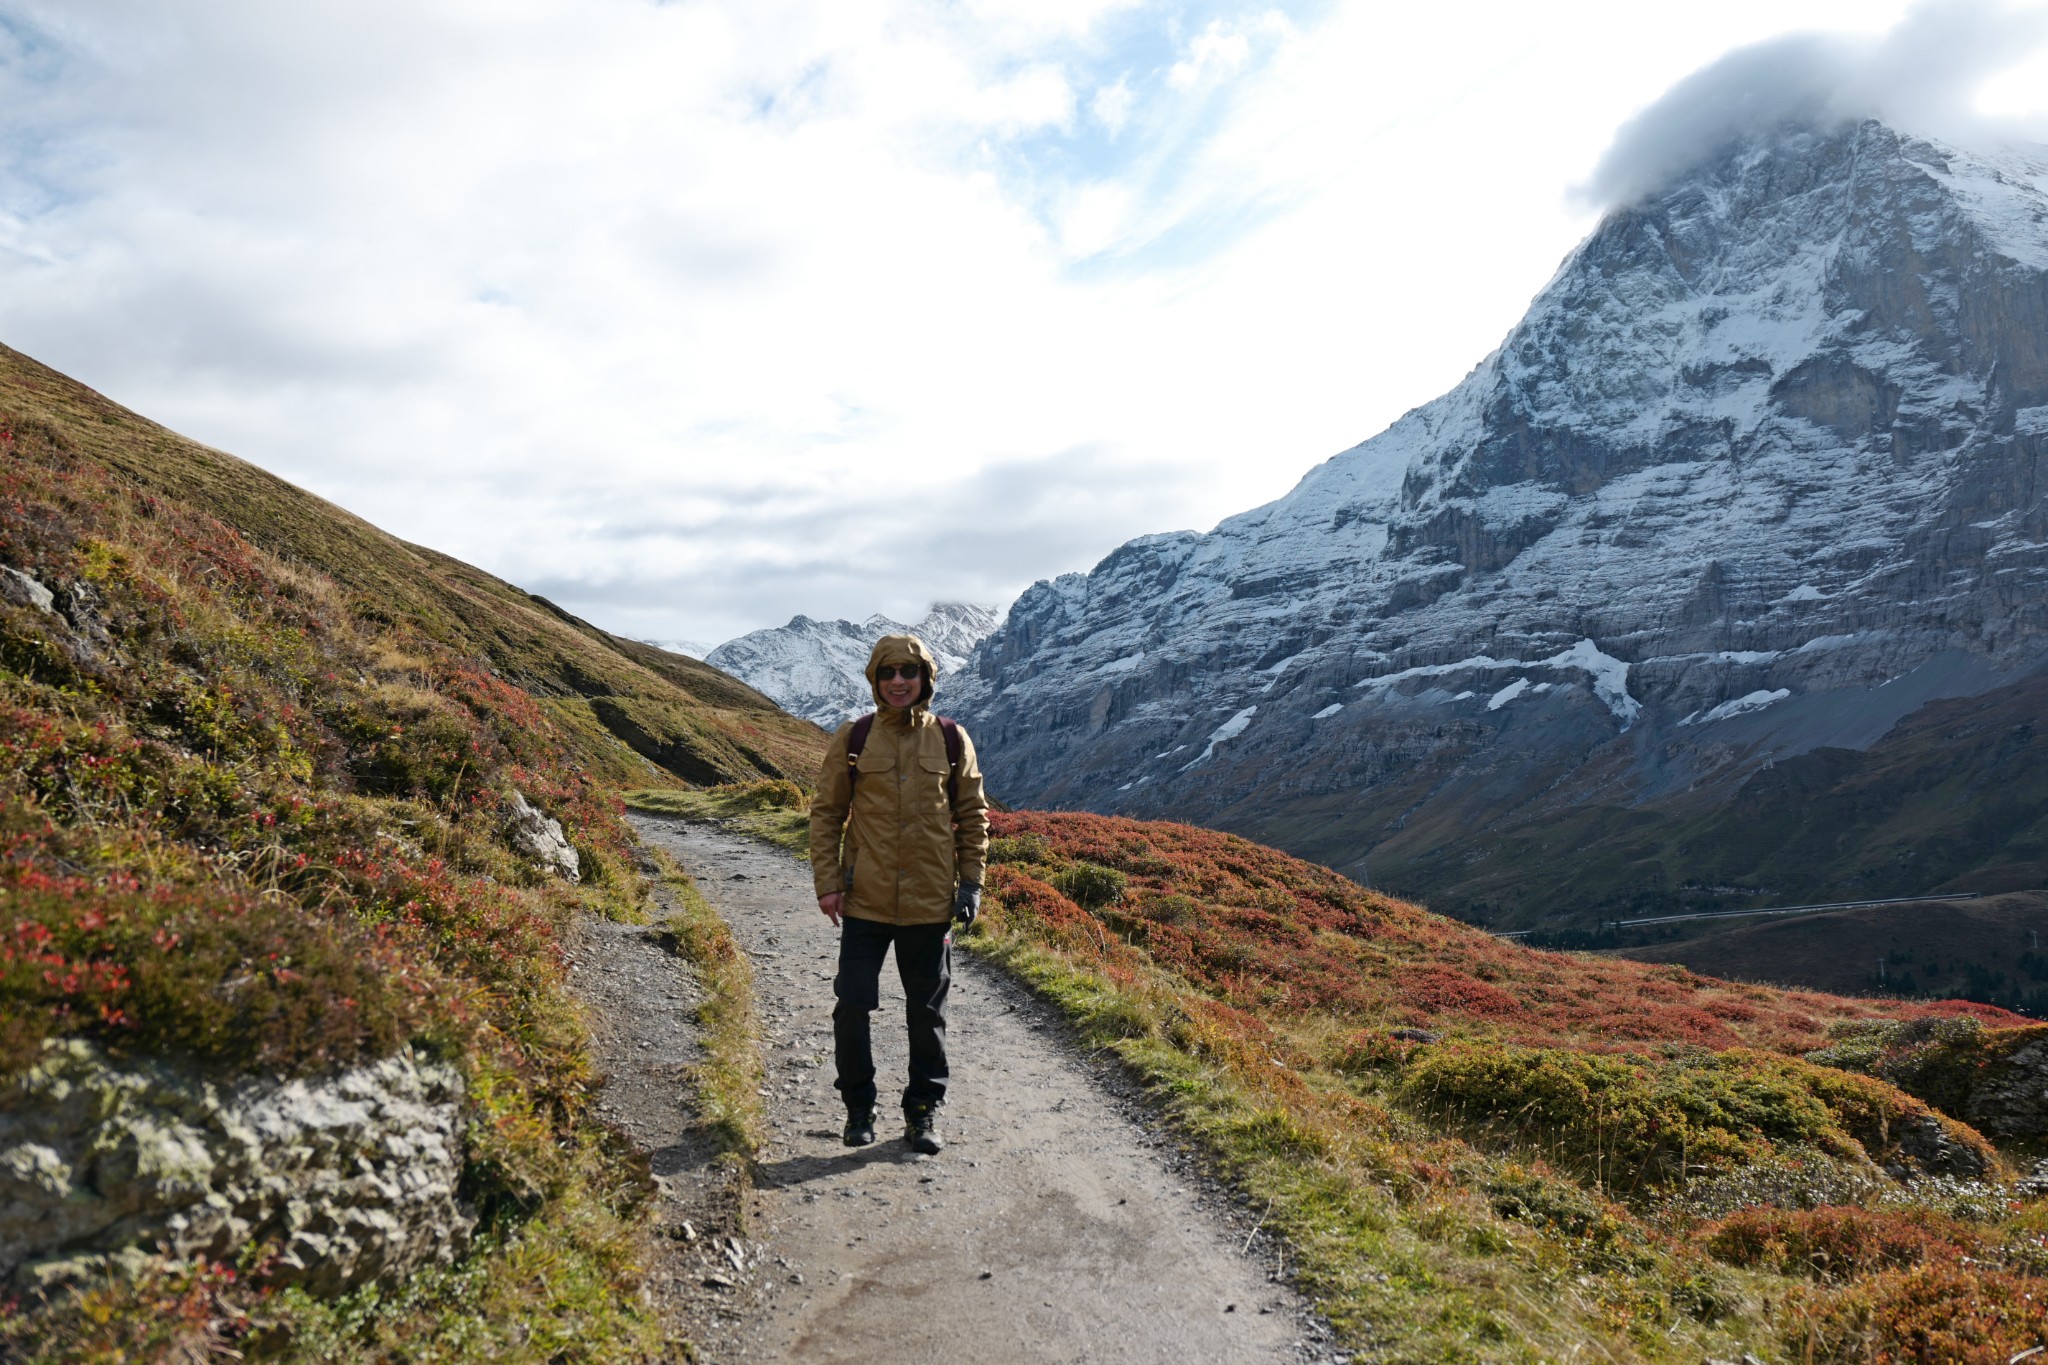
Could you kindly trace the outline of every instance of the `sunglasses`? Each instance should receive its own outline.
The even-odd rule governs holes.
[[[878,681],[885,682],[900,678],[907,680],[922,679],[922,666],[915,664],[905,665],[882,665],[877,668],[876,677]]]

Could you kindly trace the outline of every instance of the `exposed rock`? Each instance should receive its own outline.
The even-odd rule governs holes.
[[[1980,1130],[1994,1137],[2032,1139],[2048,1137],[2048,1037],[2035,1036],[2021,1045],[1994,1057],[1974,1072],[1964,1117]]]
[[[113,639],[102,617],[103,597],[95,585],[83,579],[76,579],[65,583],[54,596],[58,609],[80,638],[80,643],[91,657],[113,648]]]
[[[453,1259],[467,1243],[475,1219],[461,1204],[463,1080],[454,1066],[423,1061],[410,1051],[314,1080],[215,1082],[151,1062],[113,1062],[89,1042],[70,1040],[47,1045],[40,1064],[0,1089],[0,1278],[50,1283],[99,1258],[145,1247],[176,1256],[230,1260],[252,1240],[279,1248],[273,1279],[328,1295]]]
[[[1885,1167],[1886,1173],[1898,1179],[1909,1179],[1918,1174],[1956,1176],[1968,1178],[1981,1177],[1989,1167],[1984,1153],[1971,1146],[1955,1141],[1939,1118],[1931,1114],[1924,1114],[1904,1125],[1895,1135],[1895,1146]]]
[[[508,832],[514,846],[535,859],[539,866],[573,883],[580,882],[580,858],[558,821],[537,809],[520,793],[514,791],[506,808]]]
[[[2011,1028],[1986,1028],[1975,1018],[1927,1016],[1909,1020],[1870,1020],[1855,1026],[1827,1047],[1806,1054],[1806,1060],[1881,1078],[1994,1139],[2034,1141],[2048,1136],[2048,1026],[2035,1024]],[[1937,1164],[1941,1144],[1933,1139],[1907,1137],[1900,1140],[1899,1149],[1934,1174],[1949,1173]]]
[[[22,571],[6,566],[0,566],[0,596],[19,605],[30,606],[47,614],[55,614],[55,598],[53,592],[38,580]]]

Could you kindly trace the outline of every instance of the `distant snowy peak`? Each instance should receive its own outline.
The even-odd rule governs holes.
[[[649,639],[642,642],[665,651],[702,661],[711,651],[713,646],[690,640],[665,640]]]
[[[915,626],[905,627],[886,622],[881,617],[871,618],[870,624],[881,622],[884,628],[876,632],[875,639],[884,633],[913,633],[924,641],[938,658],[941,675],[952,673],[965,663],[976,647],[1001,624],[1002,616],[998,609],[968,603],[937,603]]]
[[[858,623],[841,619],[820,621],[798,614],[785,626],[754,631],[724,643],[703,656],[706,662],[748,683],[789,711],[829,728],[872,708],[872,697],[863,671],[875,641],[888,634],[916,634],[934,651],[942,678],[958,669],[976,647],[1001,621],[999,609],[967,603],[938,603],[914,626],[878,614]]]

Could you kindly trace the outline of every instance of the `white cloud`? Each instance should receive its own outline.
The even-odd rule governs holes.
[[[1186,91],[1207,83],[1227,78],[1244,66],[1251,53],[1251,44],[1247,35],[1221,20],[1214,20],[1187,44],[1185,56],[1170,69],[1167,80],[1176,89]]]
[[[1792,34],[1738,49],[1684,79],[1624,126],[1592,175],[1586,193],[1601,204],[1621,203],[1648,192],[1737,139],[1787,121],[1835,121],[1878,117],[1911,132],[1964,139],[1983,133],[1988,120],[1975,102],[1988,77],[2036,52],[2048,27],[2048,11],[1997,6],[1981,0],[1922,0],[1897,26],[1880,35]]]
[[[1136,97],[1128,82],[1128,76],[1119,76],[1116,82],[1098,87],[1089,104],[1090,115],[1113,137],[1120,133],[1128,122]]]
[[[1036,577],[1087,566],[1130,535],[1212,522],[1282,492],[1309,466],[1446,388],[1497,340],[1590,220],[1562,189],[1584,178],[1617,126],[1702,62],[1797,27],[1883,31],[1903,12],[1896,0],[1732,0],[1655,25],[1633,0],[1449,8],[1317,2],[1282,13],[1204,0],[779,0],[490,0],[186,0],[0,0],[0,338],[205,441],[258,461],[404,536],[467,558],[631,635],[715,640],[791,616],[914,612],[934,598],[1002,600]]]

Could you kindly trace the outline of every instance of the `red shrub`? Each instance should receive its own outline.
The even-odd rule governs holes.
[[[1823,1044],[1832,1021],[1949,1011],[1720,982],[1673,967],[1526,950],[1467,926],[1369,891],[1331,871],[1232,835],[1181,825],[1084,814],[1023,811],[995,814],[993,833],[1009,840],[1032,835],[1057,867],[1083,861],[1119,869],[1130,879],[1124,904],[1109,911],[1108,923],[1120,937],[1199,989],[1249,1006],[1378,1018],[1391,1005],[1419,1025],[1450,1025],[1533,1046],[1622,1047],[1645,1042],[1674,1042],[1718,1050],[1743,1045],[1799,1053]],[[1046,885],[1000,865],[992,871],[992,887],[1017,886],[1017,910],[1050,926],[1087,924],[1100,950],[1104,928]],[[1983,1006],[1965,1011],[2007,1025],[2017,1018]]]
[[[1880,1212],[1849,1206],[1831,1206],[1808,1210],[1761,1207],[1742,1210],[1702,1229],[1699,1236],[1711,1255],[1730,1264],[1835,1281],[1932,1262],[1953,1262],[1979,1251],[1981,1240],[1969,1226],[1926,1210]]]
[[[1455,1013],[1485,1018],[1509,1016],[1522,1010],[1523,1004],[1504,990],[1445,967],[1431,966],[1400,975],[1399,999],[1428,1016],[1444,1013]]]
[[[1784,1315],[1786,1344],[1794,1358],[1826,1365],[2005,1365],[2048,1340],[2048,1310],[2042,1281],[1947,1261],[1930,1262],[1862,1279],[1834,1291],[1812,1290],[1789,1303]]]

